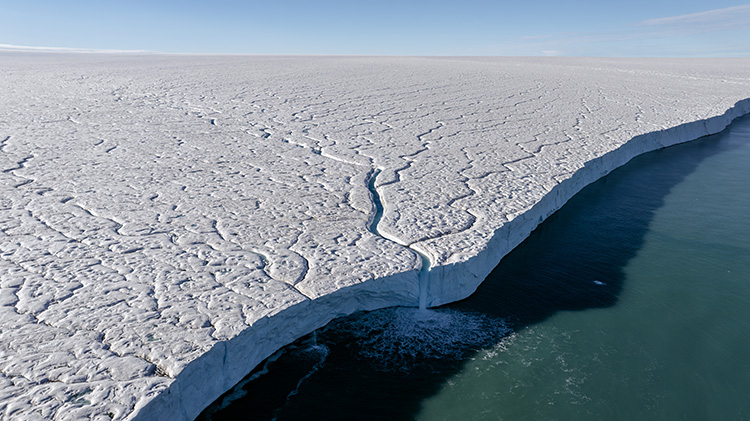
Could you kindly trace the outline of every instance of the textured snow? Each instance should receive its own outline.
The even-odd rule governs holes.
[[[279,347],[343,314],[394,305],[418,305],[421,253],[431,260],[424,302],[436,305],[468,296],[498,262],[539,223],[583,187],[640,153],[720,131],[735,117],[750,111],[750,59],[703,60],[472,58],[256,57],[0,53],[0,411],[5,419],[190,419]],[[376,209],[367,184],[379,169],[373,184],[385,210],[375,235],[369,229]]]

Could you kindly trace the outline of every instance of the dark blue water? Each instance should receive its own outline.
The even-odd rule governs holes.
[[[583,190],[504,259],[471,298],[436,310],[388,309],[343,318],[281,350],[204,413],[201,419],[413,419],[436,420],[553,419],[750,419],[750,271],[750,118],[744,117],[718,135],[643,155]]]

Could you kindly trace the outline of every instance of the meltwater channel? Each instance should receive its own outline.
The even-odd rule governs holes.
[[[750,415],[750,219],[750,116],[738,119],[723,133],[640,156],[582,191],[540,226],[525,242],[505,257],[474,295],[463,301],[432,310],[397,308],[357,314],[338,320],[276,353],[198,418],[215,420],[384,419],[449,420],[543,419],[608,420],[657,419],[747,419]]]

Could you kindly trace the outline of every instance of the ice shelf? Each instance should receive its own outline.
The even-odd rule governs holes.
[[[507,252],[580,189],[638,154],[720,131],[734,118],[750,111],[750,59],[431,58],[199,56],[27,53],[0,52],[0,412],[4,419],[190,420],[276,349],[344,314],[396,305],[416,306],[420,299],[420,269],[428,264],[421,299],[431,307],[468,296]]]

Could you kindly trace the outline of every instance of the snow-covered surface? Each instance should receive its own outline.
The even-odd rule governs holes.
[[[431,306],[467,296],[510,249],[578,190],[639,153],[719,131],[735,117],[750,111],[750,59],[704,60],[473,58],[261,57],[42,54],[0,53],[0,410],[5,419],[191,419],[274,350],[341,314],[393,305],[418,305],[421,253],[430,259],[425,300]],[[368,184],[378,169],[372,185],[384,208],[383,217],[370,232],[376,209]]]

